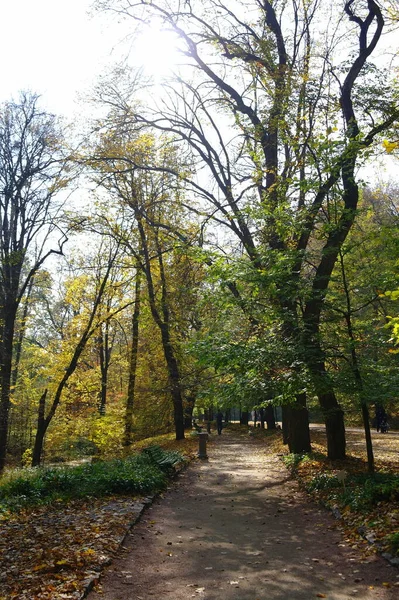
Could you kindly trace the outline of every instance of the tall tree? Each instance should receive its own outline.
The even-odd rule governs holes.
[[[55,202],[55,195],[66,183],[62,177],[63,165],[61,150],[62,137],[57,118],[39,109],[37,95],[22,93],[17,103],[12,101],[2,104],[0,112],[0,386],[1,390],[0,407],[0,473],[4,468],[6,459],[8,424],[10,405],[10,390],[13,367],[13,354],[15,339],[15,326],[18,309],[24,296],[28,291],[33,277],[50,254],[61,254],[63,245],[66,240],[65,235],[59,236],[56,220],[61,205]],[[55,247],[50,246],[56,238]]]
[[[390,347],[389,338],[390,334],[386,327],[387,315],[395,309],[385,292],[395,286],[397,279],[395,263],[398,252],[398,238],[395,189],[374,191],[364,190],[357,220],[340,252],[339,259],[334,270],[325,303],[325,308],[321,326],[322,342],[328,364],[335,381],[336,387],[349,411],[354,415],[360,410],[363,419],[370,472],[374,469],[369,419],[369,405],[383,404],[396,395],[398,387],[397,368],[395,357],[385,350]]]
[[[141,286],[142,282],[141,271],[141,267],[139,261],[137,261],[136,270],[135,290],[134,303],[134,308],[132,318],[132,331],[129,363],[128,386],[126,404],[125,421],[124,438],[123,442],[126,447],[132,443],[133,425],[133,420],[135,400],[138,356],[139,334],[139,329],[141,305]]]
[[[48,392],[48,387],[44,390],[40,398],[39,403],[37,426],[32,458],[32,466],[38,466],[41,460],[45,435],[61,401],[62,395],[71,377],[75,371],[88,342],[92,336],[96,334],[103,323],[109,321],[112,317],[112,313],[102,314],[100,310],[114,265],[118,249],[114,248],[104,249],[100,252],[100,262],[94,283],[85,290],[85,294],[90,297],[89,303],[90,307],[84,315],[76,314],[79,318],[72,321],[72,330],[69,339],[65,339],[67,347],[64,352],[62,363],[57,370],[58,380],[51,386],[52,398],[46,414],[46,403]],[[120,307],[112,312],[119,313]]]
[[[201,179],[183,175],[186,187],[210,206],[206,219],[212,219],[238,240],[257,272],[264,273],[265,290],[270,289],[269,300],[280,310],[282,340],[289,338],[297,349],[297,362],[305,363],[322,409],[326,425],[329,458],[345,457],[345,437],[343,412],[336,397],[320,339],[320,323],[330,279],[341,248],[355,220],[359,196],[356,169],[378,137],[394,123],[399,114],[393,85],[388,85],[388,72],[378,72],[368,61],[381,40],[384,24],[382,8],[373,0],[347,1],[339,8],[328,0],[296,1],[255,1],[226,3],[220,0],[150,3],[143,1],[133,3],[101,2],[141,22],[153,18],[160,20],[176,34],[192,71],[184,70],[176,81],[170,83],[162,104],[128,112],[130,120],[170,134],[202,169]],[[290,433],[306,432],[305,394],[299,393],[296,398],[297,415]],[[344,51],[345,60],[335,67],[339,51]],[[299,435],[301,445],[308,446],[308,437]],[[326,36],[318,34],[326,28]]]
[[[176,243],[186,243],[186,235],[179,233],[182,208],[179,198],[179,178],[174,173],[168,174],[168,164],[176,166],[177,160],[175,150],[168,143],[158,151],[154,137],[147,134],[140,135],[121,128],[118,122],[114,121],[116,128],[106,131],[94,154],[88,162],[97,169],[96,179],[119,203],[124,227],[129,226],[129,232],[123,229],[121,220],[113,225],[116,236],[134,258],[143,273],[146,284],[148,302],[152,316],[160,332],[163,351],[169,378],[169,390],[173,404],[176,439],[184,439],[184,408],[181,375],[177,349],[178,343],[173,331],[174,325],[171,310],[168,270],[168,262]],[[146,164],[156,156],[161,165],[158,174],[151,169],[146,172]],[[139,248],[137,252],[136,239]]]

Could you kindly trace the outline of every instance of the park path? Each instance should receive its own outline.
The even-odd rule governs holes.
[[[261,442],[250,437],[239,437],[226,431],[220,437],[214,436],[208,446],[209,461],[195,461],[144,514],[128,535],[118,556],[106,572],[98,589],[89,594],[89,600],[151,600],[155,598],[177,600],[302,600],[325,598],[332,600],[346,600],[351,598],[393,600],[399,596],[399,571],[377,556],[364,558],[343,539],[332,516],[325,510],[311,503],[290,477],[278,457],[269,453]]]

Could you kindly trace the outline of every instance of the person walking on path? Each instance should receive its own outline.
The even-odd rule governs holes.
[[[217,425],[217,429],[218,435],[221,435],[223,427],[223,413],[220,411],[219,410],[216,417]]]
[[[254,437],[239,436],[226,429],[223,437],[216,437],[209,445],[209,461],[194,461],[177,479],[164,496],[157,499],[133,528],[124,541],[120,554],[100,581],[100,587],[89,594],[89,600],[153,600],[157,598],[176,600],[310,600],[321,598],[332,600],[394,600],[398,598],[397,570],[378,556],[365,558],[342,537],[331,514],[324,509],[311,503],[289,474],[277,456],[268,452],[263,443]]]

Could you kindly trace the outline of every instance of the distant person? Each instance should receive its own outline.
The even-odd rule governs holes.
[[[380,405],[379,404],[376,408],[375,418],[376,424],[376,430],[377,432],[381,431],[381,433],[387,433],[388,429],[388,421],[387,414],[384,408]]]
[[[221,435],[223,426],[223,413],[220,411],[219,411],[216,416],[217,428],[218,435]]]

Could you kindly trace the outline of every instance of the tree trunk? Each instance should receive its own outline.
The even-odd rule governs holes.
[[[46,389],[40,398],[39,403],[38,413],[37,428],[34,445],[32,459],[32,467],[40,466],[45,436],[47,428],[49,423],[45,417],[45,407],[47,394],[48,390]]]
[[[27,319],[29,308],[30,299],[35,279],[36,278],[32,277],[29,283],[24,301],[23,307],[22,316],[20,320],[20,326],[16,337],[16,341],[14,351],[14,357],[11,380],[11,385],[14,389],[16,385],[18,377],[18,372],[20,361],[22,349],[22,344],[24,339],[26,328]]]
[[[248,425],[249,421],[249,412],[247,411],[242,411],[240,417],[240,424],[243,425]]]
[[[141,272],[137,266],[135,288],[135,298],[133,315],[132,320],[132,340],[129,369],[129,378],[125,417],[125,427],[123,443],[124,446],[128,446],[132,443],[133,423],[134,406],[135,398],[135,386],[137,371],[139,332],[139,323],[141,303]]]
[[[346,445],[344,419],[344,413],[338,402],[323,361],[317,363],[310,361],[309,366],[316,392],[325,421],[327,440],[327,450],[328,458],[332,460],[341,460],[345,459],[346,453]],[[320,346],[317,351],[321,352]]]
[[[318,395],[323,412],[325,420],[327,440],[327,448],[328,458],[332,460],[343,460],[346,456],[346,444],[344,420],[344,412],[339,406],[333,391]]]
[[[105,416],[106,412],[107,394],[108,377],[107,352],[106,345],[103,338],[102,331],[99,337],[99,346],[100,368],[101,380],[100,385],[99,398],[98,409],[100,416]]]
[[[144,261],[143,266],[147,284],[148,294],[151,313],[156,324],[159,328],[161,335],[163,350],[168,372],[170,388],[174,412],[174,421],[176,436],[176,440],[184,439],[184,414],[180,380],[180,373],[170,334],[170,324],[168,300],[167,287],[162,255],[162,250],[159,246],[159,242],[156,231],[155,235],[158,253],[158,263],[161,282],[161,293],[160,310],[158,309],[151,267],[151,259],[149,253],[147,238],[140,213],[136,206],[135,211],[136,218],[141,241],[141,248]]]
[[[3,360],[1,368],[1,390],[0,413],[0,474],[3,472],[6,462],[7,445],[9,422],[9,412],[11,404],[10,399],[11,371],[12,368],[11,363],[11,357],[5,356],[3,354]]]
[[[272,429],[270,430],[276,429],[276,425],[273,405],[269,404],[265,407],[265,418],[267,426],[267,429]]]
[[[368,469],[370,473],[374,473],[374,458],[372,441],[371,436],[370,422],[369,415],[369,411],[366,402],[362,402],[362,415],[365,434],[367,454],[368,460]]]
[[[0,475],[3,471],[6,463],[7,446],[9,425],[9,413],[11,405],[10,397],[11,391],[12,365],[14,330],[16,316],[17,306],[12,307],[3,305],[0,317],[1,324],[0,331],[0,384],[1,388],[0,403]]]
[[[289,431],[290,409],[291,408],[287,405],[282,405],[282,423],[283,443],[288,446]]]
[[[180,383],[180,375],[177,361],[174,355],[173,348],[170,339],[168,327],[163,322],[160,326],[163,349],[168,371],[170,388],[172,398],[174,413],[174,421],[176,436],[176,440],[184,439],[184,418],[183,401]]]
[[[311,448],[309,426],[308,411],[306,405],[306,393],[296,395],[296,404],[288,407],[288,444],[290,453],[301,454],[310,452]]]
[[[373,450],[370,427],[369,410],[364,395],[364,385],[357,354],[355,334],[352,322],[352,306],[350,290],[348,283],[345,269],[344,256],[341,250],[339,254],[342,277],[342,281],[346,299],[346,311],[345,318],[348,334],[351,344],[351,365],[361,401],[362,416],[365,434],[366,445],[368,461],[368,469],[370,473],[374,473],[374,457]]]

